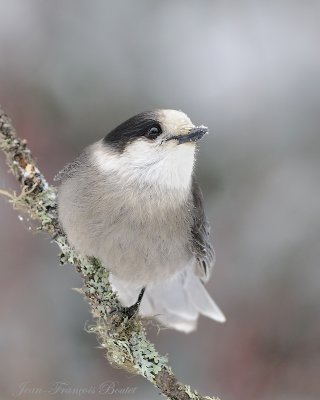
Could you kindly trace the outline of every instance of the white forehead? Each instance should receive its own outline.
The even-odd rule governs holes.
[[[164,129],[168,132],[174,132],[177,134],[182,134],[186,132],[191,129],[194,125],[190,119],[184,112],[175,110],[158,110],[158,117]]]

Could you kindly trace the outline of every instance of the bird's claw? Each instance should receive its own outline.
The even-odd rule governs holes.
[[[135,304],[129,307],[116,307],[111,309],[109,313],[109,314],[113,316],[117,315],[121,317],[121,319],[125,319],[126,318],[129,320],[137,314],[139,310],[139,304],[135,303]]]
[[[135,316],[139,311],[139,308],[146,288],[142,288],[139,295],[138,300],[132,305],[128,307],[123,307],[123,306],[112,308],[109,313],[111,315],[116,315],[120,316],[123,321],[126,317],[129,320]]]

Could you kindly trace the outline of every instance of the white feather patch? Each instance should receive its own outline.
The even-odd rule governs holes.
[[[160,188],[173,189],[184,192],[189,192],[191,183],[191,177],[194,164],[195,147],[194,143],[188,143],[180,145],[173,141],[164,143],[154,142],[150,142],[145,139],[139,139],[128,145],[125,151],[120,154],[109,149],[100,142],[98,142],[93,152],[94,161],[101,172],[110,173],[110,172],[117,173],[120,179],[124,179],[124,181],[155,185],[159,186]]]

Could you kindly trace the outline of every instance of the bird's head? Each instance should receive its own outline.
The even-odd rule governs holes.
[[[185,188],[190,187],[191,178],[194,162],[196,144],[209,130],[204,126],[195,126],[186,114],[181,111],[171,110],[156,110],[138,114],[122,123],[105,136],[101,143],[101,147],[96,153],[99,165],[105,170],[112,170],[132,180],[136,178],[141,182],[158,184],[170,188]]]

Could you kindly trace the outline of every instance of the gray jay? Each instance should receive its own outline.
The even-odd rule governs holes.
[[[80,253],[98,258],[110,272],[110,280],[123,305],[129,307],[139,297],[140,315],[153,316],[166,326],[187,332],[195,330],[199,313],[220,322],[225,322],[225,317],[206,290],[203,283],[207,281],[215,261],[215,254],[209,238],[210,228],[204,212],[202,194],[194,175],[196,143],[209,130],[204,126],[195,126],[184,112],[173,110],[156,110],[141,113],[127,120],[111,131],[102,139],[86,148],[81,155],[59,173],[57,179],[61,182],[58,194],[58,210],[60,222],[70,244]]]

